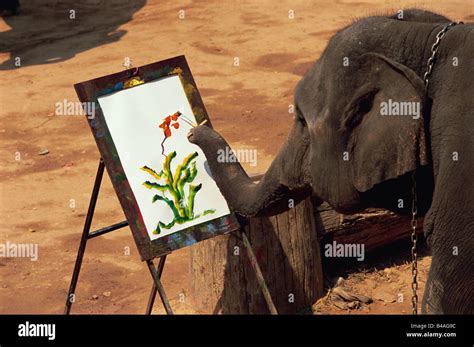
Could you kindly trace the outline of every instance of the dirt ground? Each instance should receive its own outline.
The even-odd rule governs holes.
[[[0,313],[58,313],[62,312],[96,170],[99,154],[84,116],[55,116],[56,103],[65,100],[78,101],[72,84],[119,71],[125,58],[129,57],[138,66],[182,54],[186,56],[214,126],[235,147],[249,147],[258,149],[258,166],[246,168],[250,174],[264,171],[284,140],[292,121],[288,110],[296,83],[319,55],[334,32],[359,17],[377,13],[391,13],[401,8],[418,7],[434,10],[455,20],[473,21],[473,0],[419,1],[342,0],[294,1],[263,1],[243,3],[232,1],[81,1],[31,1],[26,1],[20,15],[0,19],[0,116],[0,173],[1,195],[0,242],[39,244],[39,259],[35,262],[22,258],[0,258]],[[130,232],[127,228],[90,241],[87,249],[73,313],[140,313],[144,311],[151,282],[145,264],[140,261]],[[350,311],[340,310],[322,299],[313,307],[314,313],[409,313],[410,274],[408,252],[399,252],[400,248],[408,249],[408,244],[401,243],[375,255],[370,266],[364,268],[350,267],[331,274],[331,278],[344,277],[346,287],[358,293],[372,296],[375,303]],[[182,249],[168,257],[163,280],[175,312],[194,313],[192,300],[179,301],[180,294],[188,291],[189,249]],[[93,225],[96,229],[125,219],[107,176],[100,194]],[[420,263],[420,282],[425,281],[430,258],[425,255]],[[399,292],[405,295],[404,303],[396,301]],[[21,57],[21,67],[15,67],[15,57]],[[71,9],[75,10],[76,19],[69,19]],[[289,19],[288,10],[294,10],[294,19]],[[160,314],[163,310],[157,303],[155,312]],[[179,18],[180,10],[184,10],[184,19]],[[234,66],[235,57],[239,58],[239,66]]]

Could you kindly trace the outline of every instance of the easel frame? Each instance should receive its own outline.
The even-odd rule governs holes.
[[[108,173],[115,191],[131,230],[141,258],[144,261],[155,258],[214,236],[237,230],[241,227],[236,216],[232,213],[210,220],[205,223],[194,224],[188,228],[157,238],[150,235],[151,229],[147,227],[134,192],[124,170],[123,160],[116,146],[104,114],[100,101],[102,97],[121,92],[130,88],[141,88],[141,84],[147,84],[168,78],[179,78],[188,106],[188,112],[192,112],[193,124],[205,124],[212,127],[212,125],[187,62],[184,56],[179,56],[169,59],[137,67],[75,84],[74,87],[81,103],[91,103],[91,107],[87,109],[87,120]]]
[[[71,311],[72,305],[75,301],[75,293],[84,256],[88,240],[108,233],[112,231],[120,229],[129,225],[127,221],[123,221],[94,231],[90,231],[94,213],[103,177],[105,166],[103,159],[101,157],[98,167],[86,217],[72,276],[67,296],[64,312],[65,315],[69,315]],[[150,292],[145,314],[150,316],[155,302],[157,291],[167,314],[172,316],[173,312],[168,297],[161,282],[161,278],[168,253],[159,257],[158,265],[155,267],[152,259],[146,261],[148,268],[153,279],[153,284]],[[250,263],[256,275],[257,280],[270,312],[273,316],[278,313],[264,278],[260,267],[247,236],[246,236],[242,226],[239,230],[243,243],[249,257]]]

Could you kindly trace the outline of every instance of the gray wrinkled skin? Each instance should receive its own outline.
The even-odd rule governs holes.
[[[416,169],[420,215],[425,214],[424,228],[433,256],[421,310],[426,313],[474,313],[474,268],[473,264],[474,200],[474,91],[473,87],[474,25],[465,23],[450,30],[442,41],[428,89],[424,85],[422,78],[436,33],[450,20],[437,14],[418,10],[405,10],[403,21],[392,17],[369,17],[358,21],[338,32],[331,40],[320,58],[297,85],[295,92],[296,117],[292,130],[269,169],[259,183],[253,183],[238,163],[221,163],[217,161],[217,151],[228,145],[218,133],[206,126],[195,127],[189,135],[189,140],[203,149],[216,182],[232,209],[243,216],[269,216],[288,210],[288,199],[294,199],[295,203],[311,195],[317,200],[326,201],[339,212],[352,213],[371,206],[388,208],[399,213],[409,213],[411,202],[411,172]],[[389,100],[420,102],[422,106],[420,119],[409,116],[380,116],[380,104]],[[400,198],[405,200],[405,209],[398,209],[397,202]],[[453,57],[458,57],[458,66],[453,66]],[[342,66],[346,56],[350,65]],[[459,160],[453,160],[455,151]]]

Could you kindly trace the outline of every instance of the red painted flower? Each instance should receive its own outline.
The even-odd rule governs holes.
[[[169,127],[173,127],[176,129],[180,128],[179,127],[178,118],[182,114],[178,111],[172,115],[168,116],[165,117],[163,121],[159,126],[159,127],[163,129],[165,138],[163,140],[161,144],[162,149],[162,153],[164,156],[164,144],[165,140],[171,136],[171,128]]]

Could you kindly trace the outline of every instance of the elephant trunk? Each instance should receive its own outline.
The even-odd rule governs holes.
[[[224,160],[218,155],[224,151],[228,151],[230,147],[222,137],[208,126],[202,125],[192,129],[188,136],[190,142],[194,143],[200,147],[206,156],[212,175],[223,195],[234,212],[246,217],[258,217],[274,215],[286,211],[311,194],[312,190],[307,170],[309,161],[309,136],[305,136],[304,132],[306,125],[296,121],[286,143],[282,147],[268,170],[257,184],[252,181],[238,161],[232,162]]]

